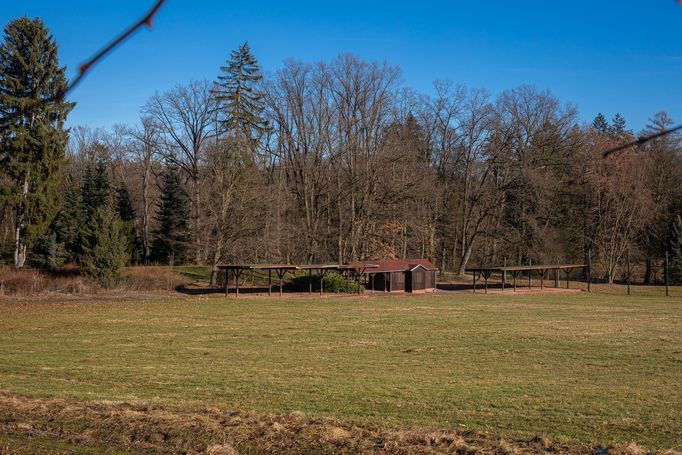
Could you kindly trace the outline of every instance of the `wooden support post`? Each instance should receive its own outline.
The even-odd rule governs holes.
[[[485,289],[484,293],[487,294],[488,292],[488,279],[489,275],[488,274],[484,272],[483,274],[485,285]]]
[[[309,295],[312,295],[312,269],[309,269]]]
[[[286,269],[277,269],[276,272],[278,276],[279,280],[279,294],[281,298],[283,295],[283,278],[287,271]]]
[[[371,291],[373,295],[374,293],[374,280],[375,274],[371,273],[369,276],[371,283]]]
[[[517,284],[516,280],[517,276],[517,272],[515,270],[513,273],[512,271],[513,277],[513,289],[515,293],[517,289]]]
[[[234,272],[235,278],[235,287],[236,291],[235,296],[237,299],[239,296],[239,278],[242,272],[242,270],[237,270],[237,268]]]
[[[566,271],[566,289],[569,289],[570,287],[570,274],[572,269],[565,269]]]
[[[544,276],[546,272],[546,270],[541,270],[539,271],[540,277],[541,285],[540,287],[542,291],[544,288]]]
[[[503,270],[502,273],[502,290],[504,293],[506,282],[506,270]],[[507,260],[506,256],[503,261],[503,267],[506,268]]]
[[[476,290],[476,284],[477,276],[476,272],[473,272],[473,291],[475,294]]]
[[[555,288],[559,288],[559,270],[557,267],[554,271],[555,284]]]
[[[229,271],[226,267],[225,272],[225,281],[224,285],[225,295],[227,298],[229,295]]]

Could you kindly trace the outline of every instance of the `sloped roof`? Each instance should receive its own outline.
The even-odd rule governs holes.
[[[405,260],[397,259],[392,260],[379,260],[357,261],[347,264],[353,268],[360,269],[364,268],[368,265],[376,265],[379,267],[365,270],[368,273],[376,273],[389,272],[406,271],[411,270],[418,266],[420,266],[428,270],[437,270],[437,268],[429,261],[425,259],[409,259]]]

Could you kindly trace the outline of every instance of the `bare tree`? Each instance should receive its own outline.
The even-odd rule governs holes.
[[[200,224],[201,196],[201,168],[205,159],[206,147],[210,139],[215,135],[216,115],[215,100],[211,93],[211,84],[206,81],[193,81],[186,85],[179,85],[163,94],[158,94],[150,98],[143,109],[144,115],[156,125],[161,141],[161,151],[166,161],[182,169],[190,182],[192,224],[195,246],[195,263],[203,263],[202,239],[203,235]]]

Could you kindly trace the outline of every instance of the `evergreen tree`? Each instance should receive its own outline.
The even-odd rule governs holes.
[[[63,123],[74,104],[59,99],[67,85],[64,67],[59,66],[57,44],[40,18],[30,19],[23,17],[12,21],[5,27],[3,40],[0,44],[0,172],[7,187],[0,193],[8,195],[7,199],[15,213],[15,237],[14,260],[15,269],[23,267],[27,257],[28,246],[43,235],[57,213],[60,200],[59,191],[63,173],[65,147],[68,139]]]
[[[128,188],[124,181],[122,182],[116,190],[115,197],[116,212],[121,220],[127,222],[136,220],[136,214],[133,206]]]
[[[682,284],[682,218],[679,214],[675,220],[673,227],[670,245],[670,271],[669,269],[671,283]]]
[[[108,204],[99,208],[94,214],[90,231],[90,241],[85,249],[82,261],[82,274],[94,280],[103,287],[109,288],[119,283],[121,279],[121,273],[129,257],[126,247],[125,229],[122,222],[117,216],[113,209]]]
[[[87,225],[94,216],[98,209],[104,206],[108,201],[110,194],[110,187],[107,175],[107,162],[100,158],[93,162],[88,162],[85,167],[82,185],[81,196],[84,214]]]
[[[116,190],[115,197],[115,209],[118,216],[123,224],[127,241],[127,249],[133,262],[140,262],[142,253],[142,249],[141,240],[135,227],[136,213],[132,203],[129,191],[125,182],[122,182]]]
[[[218,78],[214,90],[223,129],[241,141],[252,142],[258,139],[267,128],[267,124],[263,117],[264,105],[263,96],[258,87],[262,77],[258,63],[251,53],[248,43],[244,43],[239,49],[231,53],[231,57],[227,62],[227,66],[221,67],[222,74]]]
[[[598,113],[593,121],[592,126],[597,132],[601,134],[606,135],[610,133],[610,127],[605,117],[602,113]]]
[[[624,136],[627,132],[626,129],[626,122],[623,116],[619,113],[617,113],[612,120],[611,132],[613,136],[620,138]]]
[[[159,224],[158,229],[154,231],[155,237],[152,246],[152,257],[155,262],[179,264],[186,260],[186,251],[191,238],[191,233],[189,223],[190,212],[189,207],[189,197],[182,187],[177,169],[170,167],[162,175],[162,191],[160,197],[159,208],[156,218]]]
[[[83,253],[84,235],[87,229],[87,224],[83,207],[81,195],[81,190],[76,184],[71,184],[65,191],[62,207],[55,220],[51,229],[56,236],[57,242],[63,245],[66,257],[65,260],[78,264]]]

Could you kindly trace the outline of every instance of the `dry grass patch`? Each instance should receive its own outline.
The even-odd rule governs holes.
[[[466,431],[410,429],[392,430],[374,426],[350,426],[331,419],[308,419],[301,412],[284,415],[262,414],[211,409],[181,411],[147,406],[135,406],[127,404],[70,403],[63,400],[41,400],[22,398],[0,394],[0,433],[25,442],[29,447],[32,441],[53,441],[79,447],[118,449],[126,453],[149,454],[184,454],[231,455],[289,453],[310,454],[317,453],[340,454],[382,454],[393,455],[454,453],[459,454],[579,454],[591,455],[602,448],[583,444],[555,442],[539,437],[522,440],[503,439],[488,434]],[[643,455],[651,452],[634,443],[608,447],[610,455]]]

